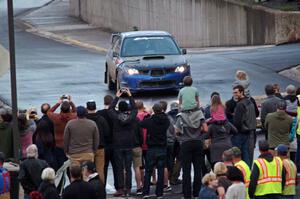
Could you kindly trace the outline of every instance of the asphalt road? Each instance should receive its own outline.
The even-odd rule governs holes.
[[[60,43],[25,32],[20,28],[16,27],[16,55],[17,71],[18,103],[20,108],[27,108],[31,106],[39,107],[41,103],[48,102],[53,105],[62,94],[70,94],[77,105],[82,104],[91,99],[96,100],[101,106],[103,96],[107,94],[112,94],[103,83],[105,56],[95,52],[85,49]],[[268,83],[279,83],[283,88],[292,83],[299,86],[299,84],[277,74],[278,71],[296,64],[300,64],[300,44],[282,45],[281,46],[249,49],[245,50],[235,50],[220,52],[199,53],[187,55],[191,65],[194,84],[199,90],[202,104],[206,104],[212,91],[220,91],[224,101],[231,97],[231,86],[234,79],[234,74],[237,69],[241,69],[246,70],[249,74],[251,82],[250,90],[252,95],[259,95],[263,94],[264,85]],[[144,93],[137,95],[137,98],[141,98],[149,105],[158,100],[164,99],[168,101],[176,100],[176,93],[172,92],[156,92],[152,93]],[[15,14],[19,15],[31,9],[42,5],[50,0],[14,0]],[[0,0],[0,16],[1,18],[0,41],[6,48],[8,46],[6,0]],[[10,84],[9,73],[6,74],[0,78],[1,98],[10,103]]]
[[[76,105],[84,105],[87,100],[94,99],[98,104],[99,108],[101,108],[103,96],[107,94],[112,94],[103,82],[104,76],[104,70],[105,56],[87,49],[66,45],[25,32],[20,28],[16,27],[16,57],[17,69],[18,103],[20,108],[39,107],[42,103],[47,102],[54,104],[62,94],[71,94]],[[289,84],[294,84],[299,87],[300,84],[277,74],[278,71],[295,65],[300,64],[300,44],[292,44],[273,47],[242,50],[237,50],[218,52],[208,52],[188,54],[187,56],[191,65],[194,84],[199,90],[202,104],[207,104],[211,91],[219,91],[224,101],[231,97],[232,87],[235,71],[238,69],[246,70],[250,75],[251,83],[250,90],[252,95],[260,95],[264,94],[263,88],[266,83],[279,83],[283,89]],[[176,93],[172,92],[156,92],[152,93],[142,93],[135,97],[142,99],[149,105],[156,101],[163,99],[169,101],[176,100]],[[0,0],[0,43],[8,48],[7,24],[6,1]],[[14,0],[16,16],[34,7],[41,6],[49,0]],[[10,103],[10,77],[8,72],[4,76],[0,77],[0,97]]]

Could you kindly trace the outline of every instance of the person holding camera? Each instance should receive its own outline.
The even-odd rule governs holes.
[[[109,112],[108,113],[113,122],[113,138],[114,156],[116,165],[118,185],[119,186],[117,192],[113,195],[117,197],[127,195],[131,192],[132,180],[132,173],[131,169],[132,161],[132,152],[133,146],[135,139],[136,120],[137,112],[138,112],[136,107],[135,102],[129,89],[125,88],[117,91],[116,96],[109,108]],[[118,110],[115,109],[121,95],[125,96],[125,95],[129,97],[129,104],[125,101],[120,101],[118,105]],[[124,177],[124,170],[126,171]],[[125,181],[123,180],[125,176]]]
[[[64,130],[67,123],[69,121],[76,118],[77,117],[75,104],[71,101],[71,96],[67,95],[64,95],[60,97],[58,102],[47,112],[48,117],[52,120],[54,124],[54,128],[55,142],[57,147],[62,148],[64,147],[63,138]],[[55,113],[55,112],[58,107],[60,107],[60,113]]]
[[[59,100],[47,113],[48,116],[52,121],[54,125],[54,132],[55,144],[58,150],[56,155],[59,163],[59,168],[63,163],[63,162],[67,160],[67,158],[64,153],[64,139],[63,141],[65,127],[68,122],[69,121],[73,119],[77,118],[76,109],[75,104],[73,103],[70,95],[64,95],[59,98]],[[60,113],[55,113],[55,112],[58,107],[60,107]]]

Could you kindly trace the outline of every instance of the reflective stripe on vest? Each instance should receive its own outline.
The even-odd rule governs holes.
[[[297,117],[298,121],[296,122],[298,122],[297,135],[299,135],[300,137],[300,106],[298,106],[297,111]],[[299,97],[300,99],[300,94]]]
[[[255,196],[261,196],[269,194],[281,194],[282,192],[282,168],[283,170],[282,162],[278,157],[274,157],[273,161],[272,162],[268,162],[268,161],[262,158],[260,158],[254,161],[254,162],[259,169],[259,176],[255,192]]]
[[[295,195],[296,193],[296,184],[297,170],[296,166],[292,161],[288,159],[284,159],[283,161],[283,165],[286,171],[286,181],[285,186],[283,191],[283,195]]]
[[[246,190],[247,196],[246,194],[246,199],[250,199],[248,192],[249,185],[250,181],[251,172],[249,166],[242,160],[238,162],[234,165],[242,172],[244,179]]]

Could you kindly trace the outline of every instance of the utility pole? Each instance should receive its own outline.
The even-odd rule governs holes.
[[[11,92],[12,106],[13,126],[13,130],[14,150],[14,154],[15,160],[19,160],[20,142],[20,138],[18,130],[18,117],[17,119],[18,114],[17,95],[16,70],[15,51],[15,47],[14,26],[14,17],[13,4],[13,0],[7,0],[8,16],[9,41],[10,61],[10,66],[11,86]]]

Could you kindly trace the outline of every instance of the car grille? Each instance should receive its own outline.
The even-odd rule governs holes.
[[[144,81],[140,82],[140,87],[143,88],[159,87],[161,86],[165,87],[163,86],[174,86],[176,83],[176,81],[172,80],[162,80],[160,81]]]
[[[175,72],[175,68],[169,68],[165,69],[160,69],[144,70],[139,70],[139,74],[146,75],[150,75],[154,77],[157,77],[165,75],[170,73],[174,73]]]

